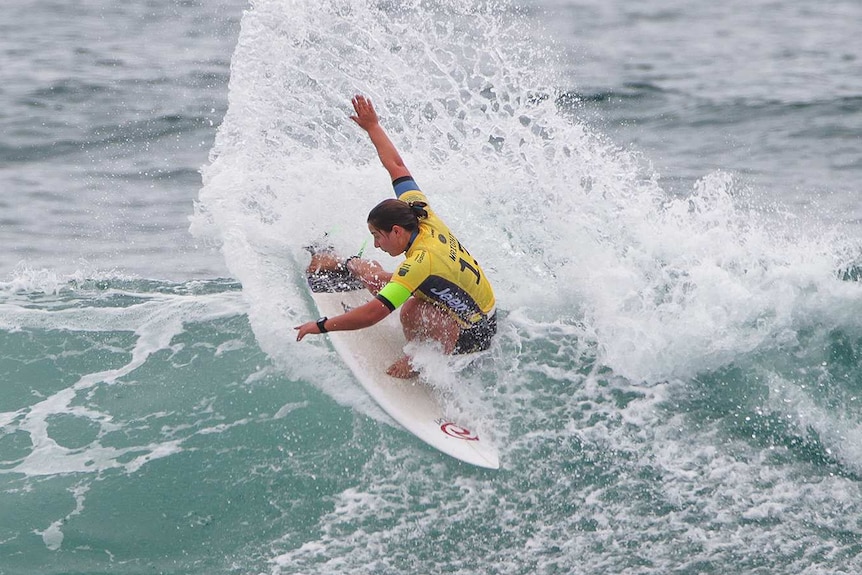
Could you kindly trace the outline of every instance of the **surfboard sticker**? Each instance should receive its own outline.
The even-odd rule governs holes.
[[[393,313],[374,326],[362,330],[333,332],[327,334],[333,347],[363,387],[388,415],[408,431],[429,445],[461,461],[484,468],[499,469],[499,458],[497,448],[476,434],[470,426],[452,420],[445,412],[442,404],[433,389],[419,379],[403,380],[386,375],[386,369],[402,356],[405,340],[397,314]],[[308,273],[308,283],[311,294],[322,316],[334,316],[370,301],[371,295],[357,279],[344,269],[319,273]]]
[[[442,432],[448,436],[468,441],[478,441],[479,437],[468,429],[461,426],[453,422],[447,421],[443,422],[439,420],[435,423],[440,423],[440,428]]]

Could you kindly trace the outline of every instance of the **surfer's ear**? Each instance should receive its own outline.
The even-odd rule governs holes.
[[[395,235],[399,242],[403,242],[405,246],[404,248],[406,251],[406,246],[409,241],[411,234],[407,229],[401,226],[396,224],[389,233]]]

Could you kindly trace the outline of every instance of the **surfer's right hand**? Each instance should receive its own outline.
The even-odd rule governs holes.
[[[300,342],[306,335],[313,334],[317,334],[321,333],[316,322],[312,321],[313,322],[307,322],[301,325],[294,328],[297,332],[296,342]]]

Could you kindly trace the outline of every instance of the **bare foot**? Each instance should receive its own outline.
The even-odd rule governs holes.
[[[410,358],[405,355],[393,364],[387,369],[387,374],[393,377],[401,379],[409,379],[420,375],[417,371],[413,370],[410,362]]]

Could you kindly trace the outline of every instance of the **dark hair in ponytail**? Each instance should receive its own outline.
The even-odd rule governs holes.
[[[419,220],[428,217],[428,213],[425,209],[428,205],[422,201],[410,202],[390,198],[381,202],[369,212],[367,222],[376,228],[388,233],[397,225],[412,233],[419,229]]]

